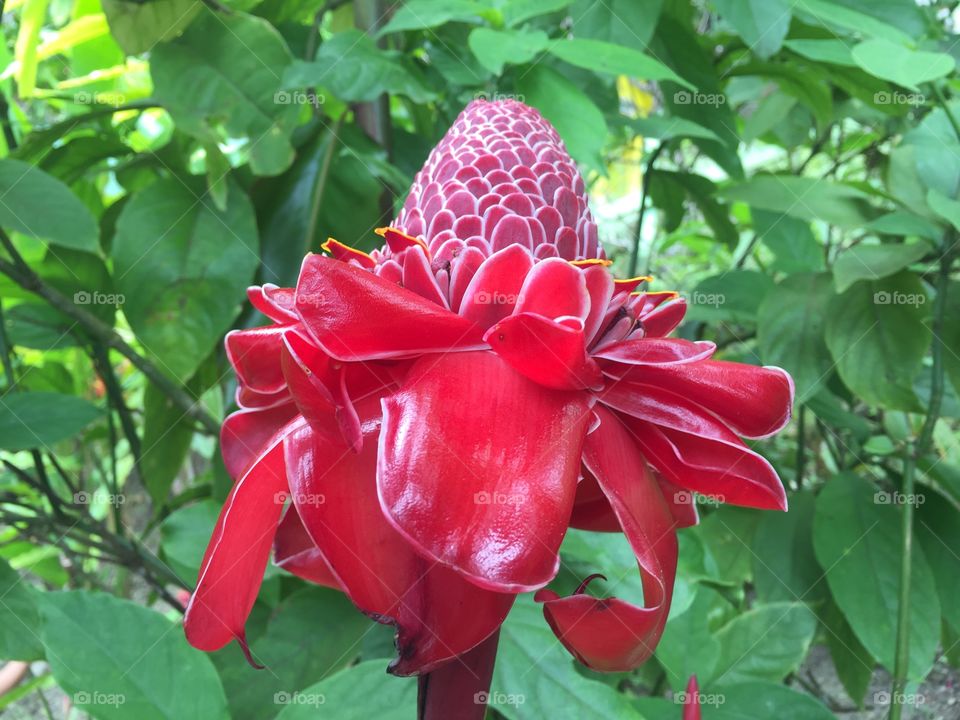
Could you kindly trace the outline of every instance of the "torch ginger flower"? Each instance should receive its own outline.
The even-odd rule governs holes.
[[[257,594],[272,547],[277,564],[308,580],[340,589],[368,616],[397,626],[397,656],[389,670],[400,675],[430,673],[494,637],[518,593],[536,591],[547,621],[569,652],[595,671],[634,669],[652,654],[667,620],[677,563],[676,529],[697,522],[691,490],[746,507],[786,509],[785,494],[773,466],[740,439],[772,436],[789,421],[794,383],[784,370],[711,360],[715,345],[667,337],[682,320],[686,304],[673,293],[636,291],[646,278],[615,280],[607,267],[579,174],[555,131],[535,110],[514,101],[470,103],[429,157],[381,249],[367,254],[332,240],[304,260],[297,288],[251,287],[248,298],[273,324],[229,334],[225,344],[239,381],[238,410],[223,422],[222,447],[227,469],[236,481],[213,533],[184,622],[191,644],[212,652],[235,638],[245,647],[244,624]],[[559,571],[558,551],[567,528],[623,532],[637,557],[644,591],[643,605],[576,592],[564,598],[545,588]]]

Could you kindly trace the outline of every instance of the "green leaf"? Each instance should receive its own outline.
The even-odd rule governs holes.
[[[805,657],[816,630],[816,619],[812,611],[803,603],[774,603],[756,607],[736,617],[717,632],[716,637],[722,647],[714,675],[716,683],[733,683],[754,680],[779,681],[799,667]]]
[[[960,201],[955,200],[944,195],[933,188],[928,191],[926,199],[928,205],[934,213],[948,222],[956,229],[960,229]]]
[[[488,70],[496,75],[501,75],[504,64],[522,64],[530,61],[549,45],[549,37],[542,31],[499,31],[481,27],[473,30],[469,35],[468,44],[480,63]]]
[[[220,510],[219,504],[211,500],[204,500],[176,510],[164,519],[160,527],[160,547],[164,560],[184,582],[185,586],[190,586],[198,576],[204,550],[212,535]]]
[[[80,397],[47,392],[11,392],[0,397],[0,449],[13,451],[35,448],[47,449],[52,444],[79,434],[87,425],[100,416],[101,412],[97,407]]]
[[[883,39],[869,39],[852,48],[852,56],[857,65],[873,76],[913,89],[918,89],[919,84],[931,81],[950,74],[955,69],[955,62],[952,56],[945,53],[912,50],[901,44]]]
[[[896,236],[915,236],[937,241],[943,233],[934,223],[919,215],[902,211],[895,211],[879,217],[869,223],[866,227],[878,233]]]
[[[702,683],[714,676],[714,671],[721,652],[720,643],[709,630],[710,612],[724,602],[718,593],[705,585],[698,585],[692,604],[685,612],[669,619],[661,639],[656,648],[656,657],[665,670],[669,684],[675,690],[682,690],[686,685],[691,674],[697,674]]]
[[[836,720],[836,716],[826,707],[810,695],[792,689],[783,685],[766,682],[746,682],[722,687],[716,694],[722,695],[723,702],[712,709],[707,708],[704,712],[708,720],[743,720],[747,718],[775,718],[779,720]]]
[[[785,0],[713,0],[722,18],[729,22],[752,51],[759,56],[765,59],[776,53],[780,48],[789,29],[791,17],[790,4]]]
[[[660,16],[664,0],[646,0],[640,3],[635,0],[605,0],[599,3],[592,0],[576,0],[571,9],[570,15],[573,20],[573,32],[576,37],[594,39],[643,50],[651,38]]]
[[[786,215],[758,209],[751,212],[755,231],[761,240],[775,254],[775,261],[769,266],[770,270],[789,274],[804,272],[818,272],[823,269],[824,259],[823,249],[814,237],[809,223]]]
[[[53,676],[77,707],[97,718],[136,718],[144,720],[179,720],[186,717],[201,717],[222,720],[227,718],[226,700],[220,681],[208,656],[188,646],[181,629],[159,613],[100,592],[70,591],[45,593],[41,608],[43,620],[43,639]]]
[[[305,690],[298,695],[278,693],[278,702],[285,705],[276,720],[312,720],[319,717],[335,718],[339,720],[368,720],[373,717],[382,720],[414,720],[416,713],[417,682],[414,678],[396,677],[385,673],[385,664],[377,659],[347,668]]]
[[[271,716],[284,705],[309,704],[310,693],[325,694],[313,685],[350,664],[360,652],[362,636],[372,627],[370,619],[358,611],[343,593],[326,588],[306,587],[287,596],[272,612],[265,632],[251,641],[255,658],[267,668],[262,672],[253,674],[238,649],[215,656],[229,701],[232,720],[258,720]],[[332,703],[332,698],[324,698],[326,702],[313,704],[313,718],[320,709],[340,719],[343,709]],[[398,687],[399,698],[394,712],[409,714],[413,706],[406,702],[408,691]],[[378,663],[378,679],[384,681],[387,660]],[[364,709],[377,718],[382,705]],[[365,695],[356,695],[352,701],[365,704]]]
[[[649,181],[653,184],[678,186],[689,199],[695,204],[717,240],[732,249],[736,247],[739,240],[739,233],[730,219],[728,206],[718,203],[715,197],[716,187],[713,182],[702,176],[690,173],[659,170],[653,170]],[[664,192],[664,188],[660,186],[659,191]]]
[[[944,344],[945,350],[942,354],[945,367],[955,389],[960,395],[960,323],[955,321],[946,323],[941,334],[941,340]],[[946,318],[960,318],[960,282],[952,280],[948,283],[946,307]]]
[[[834,599],[864,647],[889,670],[894,666],[901,550],[900,535],[900,514],[894,506],[882,501],[891,496],[878,493],[870,483],[852,474],[840,474],[829,480],[818,496],[814,522],[814,547],[818,561],[825,571]],[[921,547],[913,545],[910,603],[910,659],[908,675],[911,679],[921,680],[931,668],[940,636],[940,611],[934,579]]]
[[[114,278],[117,289],[126,295],[124,312],[132,328],[147,351],[167,374],[183,382],[188,379],[230,326],[258,264],[258,234],[252,208],[246,195],[230,180],[227,212],[219,212],[198,184],[188,188],[179,179],[158,180],[134,195],[124,208],[118,220],[113,244]]]
[[[99,250],[98,231],[95,219],[90,212],[65,184],[31,165],[20,161],[7,158],[0,160],[0,226],[59,246],[95,253]]]
[[[664,139],[683,137],[719,141],[721,140],[713,131],[693,121],[683,118],[670,116],[652,115],[647,117],[632,120],[631,124],[637,133],[645,137]]]
[[[186,28],[202,8],[202,4],[196,0],[152,0],[140,3],[132,3],[125,0],[101,0],[104,13],[107,18],[112,35],[123,50],[129,55],[137,55],[150,50],[157,44],[174,38]]]
[[[44,658],[44,649],[40,639],[40,622],[37,608],[39,597],[39,592],[23,580],[18,572],[11,568],[7,562],[0,557],[0,656],[6,660],[34,661]]]
[[[172,115],[177,127],[205,143],[246,140],[242,148],[248,154],[251,168],[256,175],[277,175],[289,166],[295,157],[289,138],[301,108],[281,94],[280,79],[293,58],[281,35],[265,20],[238,13],[217,15],[205,10],[183,35],[172,42],[160,44],[152,50],[150,66],[155,96]]]
[[[714,580],[725,585],[736,586],[741,585],[752,577],[752,551],[753,537],[762,513],[749,509],[726,505],[721,505],[703,520],[692,532],[698,535],[716,560],[717,572]]]
[[[852,54],[849,43],[839,39],[791,39],[783,42],[784,46],[800,55],[816,62],[849,67],[856,67]]]
[[[821,24],[827,27],[836,27],[902,44],[912,44],[914,40],[910,35],[889,24],[874,18],[869,15],[826,0],[793,0],[794,11],[808,14]]]
[[[358,30],[349,30],[338,34],[321,45],[313,62],[296,61],[283,75],[283,88],[296,89],[313,86],[322,87],[341,100],[349,102],[363,102],[372,101],[384,93],[405,95],[415,102],[422,103],[435,97],[435,93],[425,85],[420,72],[399,53],[381,50],[375,44],[374,40]]]
[[[493,17],[494,12],[486,3],[469,0],[407,0],[396,12],[386,26],[380,30],[379,35],[408,30],[416,30],[432,28],[450,22],[476,22],[483,17]]]
[[[867,204],[868,196],[854,187],[821,179],[795,176],[758,175],[746,181],[729,186],[720,191],[720,195],[728,200],[745,202],[752,207],[779,212],[807,221],[820,220],[846,228],[860,228],[870,219],[871,210]]]
[[[642,720],[627,697],[608,685],[586,678],[575,668],[573,659],[556,639],[543,617],[542,607],[527,594],[519,596],[502,628],[490,699],[491,706],[510,720],[539,720],[545,717],[574,717],[585,720],[605,720],[616,717],[625,720]]]
[[[626,75],[646,80],[670,80],[691,90],[697,89],[664,64],[650,56],[631,48],[599,40],[574,38],[555,42],[549,46],[548,51],[555,56],[572,65],[597,72],[618,75]]]
[[[500,8],[503,15],[504,24],[508,27],[513,27],[520,24],[526,20],[561,10],[570,5],[572,0],[508,0],[508,2]]]
[[[832,268],[836,290],[841,294],[857,282],[863,280],[877,280],[888,277],[906,268],[932,251],[931,246],[927,242],[920,241],[909,244],[894,243],[870,245],[861,243],[845,251],[838,256]]]
[[[713,323],[720,322],[750,322],[756,319],[758,310],[766,295],[775,286],[768,275],[753,270],[733,270],[728,272],[706,278],[687,297],[689,307],[687,320],[702,320]]]
[[[833,364],[824,337],[824,323],[827,307],[834,295],[831,279],[827,273],[800,273],[787,277],[768,293],[758,312],[757,332],[761,356],[764,363],[781,367],[790,372],[796,385],[797,403],[801,403],[813,396],[829,377]]]
[[[875,661],[859,640],[835,603],[831,600],[820,616],[827,633],[826,637],[836,672],[848,695],[862,709],[864,699],[872,679]]]
[[[745,121],[742,133],[742,138],[745,143],[749,143],[773,130],[780,128],[797,106],[798,98],[778,90],[761,99],[756,108]]]
[[[825,338],[840,375],[847,387],[868,403],[892,409],[920,410],[911,385],[930,343],[929,309],[923,284],[914,273],[904,272],[874,282],[860,281],[830,302],[826,315]]]
[[[955,631],[960,631],[960,606],[956,600],[960,595],[960,519],[960,513],[943,495],[926,489],[923,494],[924,502],[917,507],[915,522],[917,537],[932,570],[945,621],[949,623]]]
[[[193,435],[193,421],[187,417],[180,406],[175,404],[167,395],[150,383],[144,389],[143,409],[144,417],[140,475],[155,505],[160,506],[165,502],[168,492],[188,453]]]
[[[563,140],[573,158],[591,168],[603,171],[603,162],[600,151],[606,141],[607,129],[603,114],[589,97],[571,82],[553,69],[540,64],[534,66],[518,80],[518,88],[526,103],[535,107],[552,123]]]
[[[753,575],[758,599],[766,603],[799,601],[809,603],[822,600],[826,593],[826,586],[812,547],[812,529],[814,509],[814,496],[808,492],[799,492],[789,496],[789,513],[764,513],[759,522],[753,541]]]

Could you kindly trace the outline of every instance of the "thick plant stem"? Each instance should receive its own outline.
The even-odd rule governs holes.
[[[903,478],[903,493],[904,499],[902,523],[900,585],[898,608],[895,663],[889,716],[890,720],[901,720],[909,662],[909,650],[910,628],[909,619],[912,566],[912,550],[916,467],[918,459],[926,454],[933,437],[934,429],[939,416],[944,392],[943,346],[942,335],[946,311],[947,294],[953,255],[954,234],[949,234],[947,241],[947,250],[941,258],[933,316],[933,329],[931,389],[928,411],[923,425],[915,442],[908,444],[905,456]]]
[[[499,637],[499,629],[475,648],[435,670],[419,678],[418,695],[418,720],[483,720],[486,711]]]
[[[665,147],[665,142],[661,142],[651,153],[645,167],[642,178],[642,186],[640,202],[630,257],[629,272],[630,277],[636,276],[638,271],[640,247],[642,239],[642,226],[646,211],[650,179],[654,164]]]

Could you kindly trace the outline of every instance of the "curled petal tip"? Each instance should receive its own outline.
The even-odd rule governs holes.
[[[573,595],[582,595],[586,590],[591,582],[597,579],[602,579],[603,581],[607,581],[607,577],[600,573],[593,573],[585,578],[573,593]]]
[[[243,653],[246,660],[251,667],[258,670],[265,669],[265,666],[260,664],[254,660],[253,656],[244,634],[242,634],[235,637]]]

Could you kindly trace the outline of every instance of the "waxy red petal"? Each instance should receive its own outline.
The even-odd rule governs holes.
[[[594,356],[626,365],[670,365],[696,362],[710,357],[716,350],[715,344],[708,341],[695,342],[674,338],[629,338],[594,351]],[[604,367],[605,371],[615,376],[625,373],[629,368]]]
[[[557,636],[568,650],[584,664],[595,670],[611,672],[629,671],[637,667],[652,655],[665,626],[672,596],[678,553],[678,548],[673,518],[629,431],[611,411],[597,407],[601,422],[597,430],[588,436],[584,448],[584,461],[608,499],[636,556],[641,575],[645,605],[640,607],[616,598],[599,599],[580,593],[562,598],[552,591],[542,589],[534,599],[544,603],[545,617]]]
[[[283,324],[295,323],[298,319],[294,309],[293,289],[287,288],[281,288],[272,284],[267,284],[263,286],[252,286],[247,289],[247,296],[253,307],[275,322]]]
[[[249,469],[235,484],[222,509],[203,559],[196,588],[185,611],[184,626],[187,639],[193,646],[206,651],[215,651],[236,638],[245,649],[244,625],[258,594],[284,503],[287,488],[282,439],[303,421],[298,419],[291,422],[279,432],[250,465]]]
[[[529,251],[518,245],[511,245],[493,254],[482,263],[464,291],[459,309],[460,314],[483,328],[488,328],[513,312],[525,279],[533,266],[533,258]]]
[[[590,471],[582,468],[582,478],[578,484],[573,510],[570,521],[570,526],[574,528],[596,532],[621,532],[620,524],[605,495]]]
[[[427,356],[419,360],[398,393],[384,398],[384,430],[380,439],[378,482],[382,506],[398,530],[424,554],[454,568],[480,586],[505,592],[518,592],[538,588],[553,578],[559,567],[558,549],[568,522],[574,497],[581,449],[590,414],[587,394],[546,389],[522,376],[492,352]]]
[[[221,453],[229,476],[235,480],[239,480],[257,458],[261,456],[264,448],[276,441],[276,436],[297,413],[297,408],[291,401],[283,404],[261,409],[244,409],[231,414],[225,419],[221,428]]]
[[[671,391],[705,408],[719,417],[738,435],[753,438],[765,438],[781,430],[790,421],[794,395],[794,384],[789,374],[777,367],[763,367],[723,361],[706,361],[693,364],[638,368],[630,374],[630,378]]]
[[[280,366],[280,359],[283,335],[287,330],[287,326],[272,325],[246,330],[235,330],[228,333],[225,338],[225,345],[227,357],[234,369],[240,382],[256,392],[263,394],[274,394],[284,389],[285,381]]]
[[[725,424],[699,406],[678,395],[654,386],[620,382],[604,391],[602,402],[630,416],[623,419],[635,435],[649,463],[673,484],[711,497],[714,501],[764,509],[786,509],[786,495],[775,470],[766,459],[746,446]]]
[[[380,622],[394,622],[398,629],[397,644],[399,656],[391,665],[391,672],[403,675],[427,671],[475,647],[499,627],[513,602],[513,595],[487,591],[475,586],[450,569],[418,554],[385,518],[378,501],[376,485],[377,437],[380,430],[378,402],[362,406],[364,441],[361,453],[336,451],[305,426],[286,440],[286,453],[291,490],[299,515],[348,596],[359,608]]]
[[[537,263],[528,274],[520,291],[515,313],[534,313],[552,319],[563,317],[576,317],[584,320],[590,312],[590,296],[587,290],[586,280],[582,271],[561,258],[549,258]]]
[[[482,330],[470,321],[439,306],[410,291],[400,287],[356,266],[317,255],[310,255],[304,261],[297,289],[297,311],[313,338],[327,353],[335,358],[348,361],[411,356],[427,352],[481,347]]]
[[[673,331],[682,321],[687,309],[686,301],[681,297],[660,305],[642,316],[641,322],[645,337],[664,337]]]
[[[550,388],[567,390],[586,389],[600,389],[603,385],[603,378],[599,366],[586,352],[584,333],[580,321],[571,318],[566,322],[557,322],[543,316],[530,313],[519,313],[506,318],[494,326],[485,334],[484,339],[498,355],[520,373],[537,383]]]
[[[339,582],[333,573],[326,559],[316,545],[304,526],[295,507],[290,505],[280,522],[274,541],[274,561],[277,566],[303,579],[316,584],[342,590]]]

